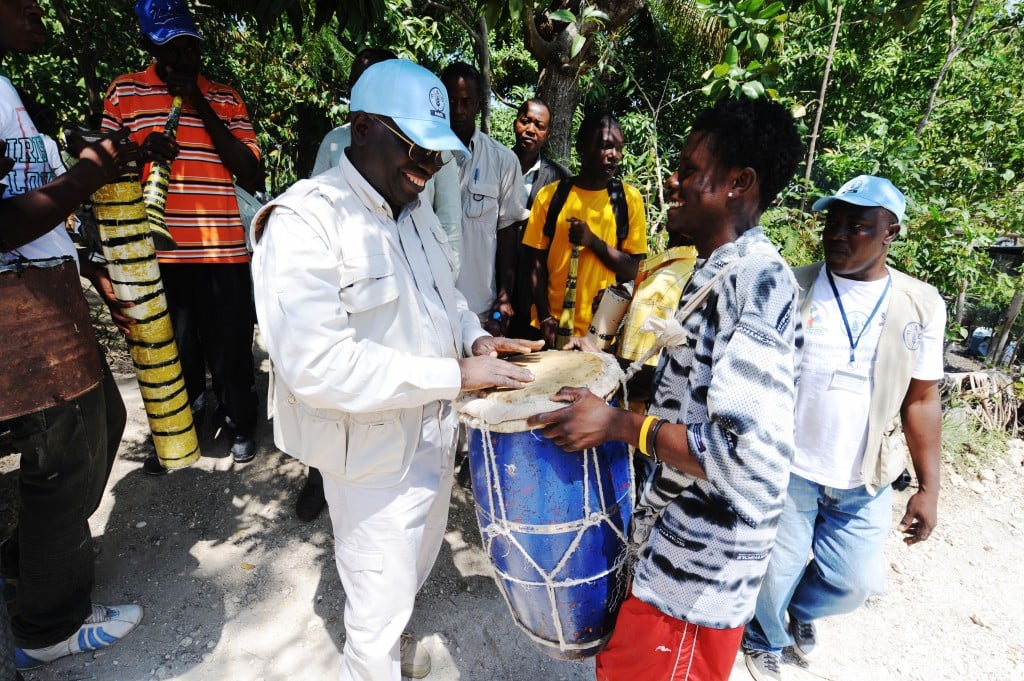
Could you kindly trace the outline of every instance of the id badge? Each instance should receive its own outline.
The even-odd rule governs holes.
[[[867,392],[869,381],[869,377],[865,374],[858,373],[853,370],[836,369],[833,374],[829,389],[832,390],[840,390],[857,394],[863,394]]]

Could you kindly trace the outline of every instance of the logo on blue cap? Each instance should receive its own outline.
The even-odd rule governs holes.
[[[135,11],[142,33],[155,44],[162,45],[179,36],[186,35],[203,40],[184,0],[138,0],[135,6]]]
[[[445,112],[445,98],[439,87],[435,87],[430,90],[428,97],[432,108],[430,111],[430,115],[447,121],[447,116]]]

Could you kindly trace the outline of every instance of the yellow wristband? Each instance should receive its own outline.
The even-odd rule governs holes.
[[[641,427],[639,436],[638,447],[642,454],[649,456],[650,455],[647,448],[647,438],[650,428],[659,418],[649,414],[644,420]]]

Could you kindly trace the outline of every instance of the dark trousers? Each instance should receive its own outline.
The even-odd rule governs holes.
[[[76,400],[7,421],[15,448],[21,452],[19,490],[21,503],[18,526],[0,554],[4,576],[18,579],[17,596],[18,615],[11,621],[17,645],[26,648],[37,648],[55,644],[74,633],[91,613],[91,595],[94,583],[94,551],[88,520],[101,501],[126,422],[126,410],[108,369],[100,385]]]
[[[161,264],[160,269],[172,321],[187,392],[194,406],[197,398],[205,393],[206,385],[205,373],[208,365],[211,374],[219,408],[240,434],[251,435],[256,429],[257,409],[252,349],[254,319],[251,275],[248,264]]]

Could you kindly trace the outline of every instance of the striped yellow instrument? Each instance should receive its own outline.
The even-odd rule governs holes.
[[[176,250],[177,245],[167,228],[164,215],[170,178],[170,172],[171,164],[154,161],[151,165],[149,174],[142,194],[155,248],[159,250]],[[164,129],[164,133],[174,139],[176,136],[182,103],[182,97],[174,96]]]
[[[134,306],[125,309],[124,313],[136,320],[129,333],[128,342],[158,458],[165,468],[183,468],[198,460],[200,452],[171,323],[139,180],[138,175],[126,175],[94,192],[92,199],[103,251],[115,293],[120,300],[135,302]]]

